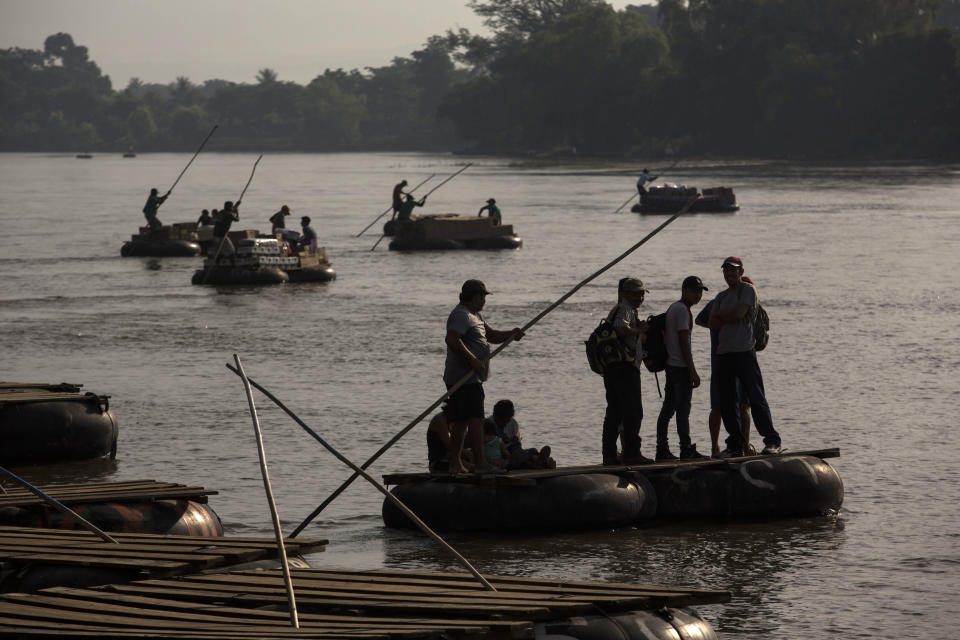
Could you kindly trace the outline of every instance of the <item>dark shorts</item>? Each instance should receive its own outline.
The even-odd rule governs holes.
[[[484,391],[481,383],[471,383],[463,386],[456,390],[447,400],[445,412],[450,422],[463,422],[471,418],[484,419]]]

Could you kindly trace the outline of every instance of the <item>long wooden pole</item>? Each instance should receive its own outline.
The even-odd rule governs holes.
[[[583,280],[521,328],[524,332],[535,324],[584,286],[620,262],[683,214],[687,213],[700,196],[696,196],[689,199],[682,209],[648,234],[642,239],[613,260]],[[361,469],[366,469],[394,444],[458,389],[474,376],[474,371],[465,375],[444,394],[395,435],[366,461],[361,465]],[[355,473],[346,480],[329,496],[290,534],[294,537],[301,531],[360,475]],[[512,334],[508,339],[499,345],[490,355],[488,360],[493,358],[511,343],[514,339]]]
[[[436,533],[399,499],[369,474],[339,452],[305,423],[291,410],[273,394],[250,378],[245,378],[248,382],[271,400],[325,448],[339,460],[359,474],[379,491],[399,509],[419,528],[453,556],[471,573],[481,582],[485,589],[492,591],[497,591],[466,559]],[[227,364],[227,368],[238,375],[242,375],[241,371]]]
[[[114,543],[118,543],[118,541],[92,523],[85,519],[65,505],[33,485],[4,468],[0,466],[0,472],[36,495],[55,508],[69,517],[73,518],[85,528],[98,536],[106,542]]]
[[[470,167],[474,163],[467,163],[464,167],[449,176],[439,184],[426,193],[421,199],[422,200],[437,190],[445,184]],[[373,251],[379,244],[382,241],[386,234],[382,234],[370,250]]]
[[[257,445],[261,472],[268,503],[271,514],[288,600],[291,625],[299,629],[299,624],[295,596],[280,522],[269,477],[261,429],[252,394],[250,383],[244,372],[238,355],[234,354],[237,371],[243,382],[253,423]]]
[[[193,156],[181,172],[173,184],[168,190],[167,194],[169,195],[185,173],[192,163],[196,158],[207,142],[219,126],[217,123],[211,130],[201,144]]]
[[[225,234],[218,245],[217,251],[215,252],[213,260],[209,268],[205,271],[204,278],[201,284],[205,285],[212,271],[216,266],[220,253],[228,235]],[[238,206],[242,200],[243,197],[252,180],[258,164],[262,158],[262,154],[260,154],[255,162],[249,178],[239,197],[236,201],[234,206]],[[224,215],[222,211],[220,215]]]
[[[359,237],[375,224],[377,221],[393,209],[392,203],[391,206],[386,209],[359,233],[354,237]],[[420,183],[409,191],[408,193],[412,193],[426,182],[433,178],[436,174],[434,173]]]

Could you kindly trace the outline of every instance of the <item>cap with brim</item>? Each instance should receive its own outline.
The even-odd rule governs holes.
[[[689,276],[684,279],[682,285],[682,289],[696,289],[705,291],[709,289],[702,283],[701,277],[693,276]]]
[[[645,287],[640,279],[632,277],[628,277],[623,281],[622,290],[625,292],[649,292],[649,290]]]
[[[723,262],[723,267],[728,265],[733,266],[738,268],[743,266],[742,262],[740,258],[735,256],[728,256]]]
[[[461,289],[461,296],[464,298],[471,298],[477,294],[482,293],[486,295],[490,294],[485,285],[482,281],[475,279],[471,279],[464,282]]]

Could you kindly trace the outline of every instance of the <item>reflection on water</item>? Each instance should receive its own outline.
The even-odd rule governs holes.
[[[838,517],[747,523],[701,522],[550,535],[453,535],[450,542],[485,572],[730,589],[733,600],[702,611],[724,638],[917,637],[960,623],[955,574],[960,561],[960,482],[954,477],[960,432],[955,428],[960,358],[959,226],[960,176],[956,166],[840,166],[712,161],[680,163],[663,179],[695,187],[732,186],[742,208],[735,216],[684,215],[621,264],[580,290],[496,359],[486,388],[488,404],[505,396],[514,400],[525,443],[551,446],[560,465],[598,463],[603,383],[586,365],[582,342],[614,301],[616,279],[634,273],[651,289],[641,312],[660,313],[676,298],[684,275],[699,274],[713,293],[723,286],[719,266],[726,255],[741,255],[771,318],[771,344],[759,357],[775,423],[791,451],[839,446],[842,457],[829,460],[844,481],[845,503]],[[123,259],[118,249],[142,222],[144,188],[183,169],[186,155],[140,154],[137,164],[101,157],[78,166],[72,158],[0,153],[0,379],[75,382],[110,397],[120,425],[117,460],[15,470],[35,482],[151,479],[201,486],[220,492],[209,500],[231,535],[272,535],[243,387],[223,365],[239,354],[249,375],[268,388],[338,450],[359,464],[442,394],[443,324],[465,279],[480,276],[494,292],[483,313],[493,327],[520,326],[665,220],[614,211],[634,190],[634,167],[611,163],[565,167],[513,165],[510,159],[484,158],[431,196],[426,213],[459,212],[471,215],[491,196],[525,241],[521,251],[408,253],[369,249],[379,234],[355,235],[388,205],[392,184],[455,171],[470,159],[426,154],[266,155],[245,198],[240,227],[265,229],[279,202],[310,216],[339,276],[333,283],[254,287],[200,287],[189,282],[201,259]],[[314,564],[344,567],[461,570],[428,539],[413,532],[384,530],[380,518],[381,494],[357,481],[303,535],[330,539],[329,549],[310,558]],[[276,408],[258,397],[270,474],[284,527],[289,531],[350,474]],[[196,220],[200,210],[223,198],[223,177],[250,165],[245,154],[211,154],[185,177],[165,208],[165,221]],[[692,346],[705,385],[695,392],[690,428],[702,451],[708,443],[708,334],[696,327]],[[373,474],[419,471],[426,465],[423,431],[418,426],[370,469]],[[644,453],[651,456],[658,397],[652,376],[643,374]]]

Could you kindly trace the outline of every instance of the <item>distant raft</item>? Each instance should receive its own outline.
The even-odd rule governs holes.
[[[436,473],[432,478],[397,485],[391,492],[433,529],[452,531],[494,530],[544,530],[606,528],[640,523],[652,518],[656,512],[656,494],[649,482],[642,476],[630,479],[612,474],[589,474],[561,475],[512,483],[508,475],[489,476],[496,481],[488,484],[477,484],[476,476],[464,476],[462,482]],[[385,500],[382,509],[383,522],[389,527],[412,528],[414,524],[389,500]]]
[[[692,197],[698,197],[688,211],[692,213],[733,213],[740,209],[732,188],[724,187],[704,188],[702,194],[697,188],[680,186],[669,183],[662,186],[650,188],[641,198],[640,202],[632,207],[631,211],[643,214],[670,214],[679,212]]]
[[[126,257],[193,257],[201,254],[201,248],[196,231],[198,225],[192,221],[170,225],[164,225],[158,230],[154,232],[148,227],[141,227],[121,248],[121,256]]]
[[[439,250],[478,250],[519,249],[523,243],[522,239],[514,233],[513,225],[494,225],[491,217],[467,217],[450,214],[446,215],[417,217],[396,224],[394,238],[389,245],[389,249],[400,251]]]
[[[109,396],[80,392],[82,385],[66,383],[53,384],[37,383],[0,382],[0,464],[19,464],[91,459],[116,454],[118,427],[114,414],[109,410]]]
[[[196,271],[192,277],[192,283],[198,285],[261,285],[309,282],[327,282],[336,279],[336,273],[328,260],[325,248],[321,247],[314,253],[304,251],[291,255],[286,255],[282,245],[274,236],[238,239],[235,262],[228,258],[207,258],[204,262],[204,268]]]

